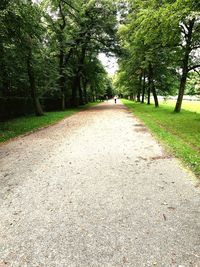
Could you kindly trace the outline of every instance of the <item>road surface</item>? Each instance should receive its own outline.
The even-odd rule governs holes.
[[[123,267],[161,266],[166,267],[200,267],[200,192],[193,182],[192,176],[183,169],[177,160],[168,156],[143,125],[119,103],[115,105],[110,101],[81,112],[67,118],[55,125],[9,142],[0,146],[0,196],[1,200],[0,219],[0,267]]]

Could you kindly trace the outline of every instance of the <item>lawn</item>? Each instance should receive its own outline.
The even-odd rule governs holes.
[[[166,148],[177,157],[181,159],[185,164],[193,170],[195,174],[200,175],[200,106],[197,107],[197,103],[191,104],[194,102],[186,103],[184,104],[181,113],[173,113],[174,103],[161,104],[160,108],[156,108],[152,105],[149,106],[145,104],[135,103],[131,101],[127,100],[123,100],[123,102],[129,109],[132,112],[142,121],[161,142],[165,144]],[[197,112],[192,112],[195,110]]]
[[[86,105],[76,108],[69,109],[65,111],[49,112],[48,112],[43,115],[45,116],[37,117],[33,115],[25,117],[22,117],[14,119],[4,122],[0,122],[0,142],[4,142],[12,138],[40,128],[46,126],[50,125],[62,119],[86,108],[88,108],[97,104],[98,103],[90,103]]]
[[[187,100],[183,101],[182,105],[182,109],[185,110],[191,111],[194,112],[200,113],[200,102],[198,101],[185,101]],[[165,105],[172,107],[172,110],[175,106],[176,101],[174,100],[167,100],[165,104],[164,102],[162,103],[161,101],[161,106],[167,106]]]

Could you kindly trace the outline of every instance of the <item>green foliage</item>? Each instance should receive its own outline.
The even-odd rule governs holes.
[[[153,95],[158,94],[165,95],[179,93],[179,102],[178,109],[180,109],[183,95],[185,91],[186,82],[189,72],[200,69],[198,48],[200,47],[200,23],[199,19],[200,11],[199,4],[195,1],[186,0],[162,1],[151,0],[149,1],[136,0],[123,1],[126,2],[128,12],[126,18],[120,26],[118,31],[120,42],[124,52],[120,58],[120,67],[116,84],[125,94],[132,95],[141,94],[142,90],[142,82],[139,83],[141,72],[143,73],[142,81],[146,76],[146,83],[143,83],[147,94],[148,90],[152,91]]]
[[[191,95],[200,95],[200,75],[198,73],[194,72],[190,73],[190,74],[188,78],[188,81],[186,89],[186,94]]]
[[[118,47],[116,42],[117,22],[117,7],[115,1],[105,0],[96,1],[92,0],[83,1],[83,0],[74,1],[68,0],[44,0],[34,4],[31,0],[1,1],[0,20],[1,25],[0,34],[0,96],[6,97],[11,96],[32,97],[34,88],[34,97],[53,97],[63,99],[62,103],[69,102],[73,103],[73,98],[77,98],[79,103],[84,103],[83,98],[88,99],[93,95],[94,90],[96,95],[105,93],[108,81],[107,74],[98,60],[99,53],[103,52],[108,54],[117,52]],[[89,66],[93,60],[93,66]]]

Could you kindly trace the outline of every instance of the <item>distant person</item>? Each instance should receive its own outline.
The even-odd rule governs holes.
[[[108,96],[106,96],[106,99],[108,103]]]
[[[117,96],[114,96],[114,102],[116,105],[117,101]]]

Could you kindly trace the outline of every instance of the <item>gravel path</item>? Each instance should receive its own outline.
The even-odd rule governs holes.
[[[114,105],[111,101],[78,113],[55,125],[0,146],[0,194],[1,202],[0,219],[0,267],[95,267],[119,267],[123,266],[138,267],[147,266],[182,267],[200,267],[200,198],[199,189],[195,187],[192,181],[192,176],[182,169],[176,160],[167,156],[160,146],[152,137],[142,124],[138,121],[120,104]]]

